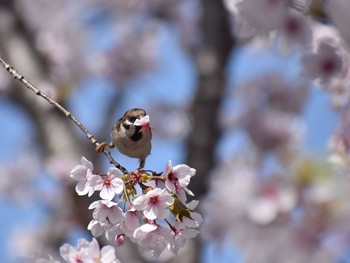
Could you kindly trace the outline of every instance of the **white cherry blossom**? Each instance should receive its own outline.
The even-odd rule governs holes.
[[[146,132],[150,132],[150,131],[152,127],[151,128],[149,121],[150,123],[150,120],[149,115],[147,115],[145,116],[140,119],[136,119],[134,123],[134,125],[143,127],[140,129],[143,130]]]
[[[169,160],[166,166],[166,169],[164,175],[166,178],[165,184],[167,188],[170,192],[176,193],[179,189],[183,189],[189,194],[193,196],[193,193],[186,187],[189,185],[191,177],[195,176],[196,170],[192,168],[187,165],[183,164],[172,167],[172,162]]]
[[[100,191],[101,200],[94,201],[88,208],[93,210],[92,219],[87,228],[95,238],[104,234],[110,244],[117,247],[123,245],[126,238],[137,244],[142,251],[150,252],[153,257],[158,257],[165,250],[176,254],[185,244],[187,239],[195,237],[199,231],[195,229],[201,225],[203,220],[201,215],[193,211],[199,202],[194,200],[186,205],[186,193],[193,194],[187,187],[191,178],[195,174],[196,170],[184,164],[173,166],[170,160],[163,174],[157,172],[156,187],[151,182],[155,176],[147,171],[129,173],[124,175],[114,167],[110,168],[106,174],[93,174],[89,179],[89,186],[95,191]],[[69,262],[79,262],[96,263],[90,259],[92,258],[100,263],[114,263],[114,254],[109,258],[111,250],[107,247],[100,250],[95,240],[91,243],[81,240],[77,247],[66,244],[61,249],[62,257]],[[92,164],[84,159],[85,166],[81,165],[75,171],[80,176],[82,172],[92,171]],[[141,125],[149,124],[149,118],[139,120]],[[112,200],[117,194],[121,194],[116,202]],[[138,193],[139,189],[134,186],[141,185],[142,192]],[[124,201],[128,208],[122,205],[118,206]],[[179,206],[173,205],[176,199]],[[111,261],[103,261],[106,257]],[[163,219],[170,217],[168,222]]]
[[[177,254],[181,248],[185,246],[187,239],[196,237],[199,233],[199,231],[195,229],[192,229],[184,227],[182,223],[178,222],[176,222],[174,226],[174,228],[172,232],[172,237],[168,245],[168,248],[172,253]]]
[[[102,235],[110,226],[109,224],[103,223],[100,222],[95,219],[91,220],[87,228],[87,229],[91,231],[91,233],[94,237],[98,237]]]
[[[70,177],[79,182],[77,184],[75,188],[75,189],[79,196],[80,195],[84,195],[88,194],[88,197],[92,195],[94,191],[94,189],[91,185],[91,179],[93,175],[93,164],[84,157],[82,157],[81,160],[81,164],[76,166],[72,169],[70,173]]]
[[[134,232],[140,225],[139,218],[138,220],[138,215],[139,211],[137,211],[133,206],[132,208],[128,210],[125,214],[125,219],[122,223],[122,228],[124,232],[127,236],[132,236]]]
[[[118,224],[110,228],[106,231],[106,237],[109,242],[115,246],[119,247],[119,246],[123,245],[125,240],[125,236],[124,232],[121,227],[121,224]]]
[[[166,249],[172,237],[169,229],[159,225],[152,224],[148,224],[148,223],[143,225],[136,229],[133,236],[136,241],[140,247],[146,251],[149,251],[155,257],[159,257],[162,252]]]
[[[341,75],[344,71],[344,64],[343,60],[338,51],[334,46],[324,41],[319,44],[318,48],[316,53],[306,53],[303,57],[303,65],[304,75],[313,79],[318,79],[321,85],[326,85],[330,82],[332,78]]]
[[[78,262],[91,263],[99,262],[102,263],[116,263],[120,262],[116,258],[114,250],[112,246],[106,246],[101,249],[101,251],[98,243],[96,239],[93,239],[90,243],[83,239],[79,239],[77,247],[74,247],[68,244],[64,244],[60,249],[61,257],[67,261],[65,262],[74,263]]]
[[[103,199],[111,201],[114,197],[116,194],[120,194],[123,190],[124,188],[124,184],[121,178],[122,175],[120,171],[113,167],[108,170],[107,174],[103,179],[102,177],[98,175],[94,175],[91,179],[91,183],[95,190],[100,190],[100,197]]]
[[[196,200],[192,200],[191,202],[187,204],[187,206],[190,210],[189,213],[191,218],[184,216],[180,216],[180,220],[183,225],[188,228],[197,228],[203,223],[203,219],[201,215],[200,214],[196,212],[192,212],[197,206],[199,203],[200,202]]]
[[[284,37],[287,44],[296,43],[304,48],[309,46],[312,42],[312,33],[309,19],[303,14],[299,12],[293,11],[288,11],[283,18],[280,28],[278,30],[282,35]]]
[[[142,210],[146,218],[150,220],[153,220],[157,218],[165,218],[169,215],[169,211],[168,206],[174,202],[173,197],[164,189],[156,188],[143,195],[141,195],[133,201],[134,208],[138,210]]]
[[[97,220],[102,223],[112,224],[116,224],[121,222],[123,219],[123,212],[121,208],[119,207],[117,203],[107,200],[100,200],[93,202],[89,207],[89,209],[94,209],[93,214],[93,218]]]

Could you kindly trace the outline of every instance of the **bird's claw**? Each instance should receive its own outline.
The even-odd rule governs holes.
[[[108,146],[109,148],[113,148],[115,146],[111,143],[109,143],[109,144],[105,142],[101,142],[103,143],[99,143],[96,147],[95,150],[100,153],[103,152],[105,147]]]

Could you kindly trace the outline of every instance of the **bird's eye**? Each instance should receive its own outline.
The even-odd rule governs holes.
[[[124,122],[123,124],[122,124],[124,128],[128,130],[130,127],[130,125]]]
[[[128,117],[128,121],[131,121],[129,122],[134,123],[136,119],[135,117]]]

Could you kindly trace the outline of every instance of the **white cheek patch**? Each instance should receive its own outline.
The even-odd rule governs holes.
[[[134,124],[127,120],[126,120],[121,127],[122,134],[123,133],[125,133],[128,137],[133,135],[135,131],[135,129]],[[127,128],[123,125],[125,125],[129,128]]]
[[[130,122],[127,118],[124,122],[126,124],[130,126],[134,124],[131,122]]]
[[[130,127],[134,124],[128,120],[125,120],[122,124],[121,126],[126,130],[130,129]]]

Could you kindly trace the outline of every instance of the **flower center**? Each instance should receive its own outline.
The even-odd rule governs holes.
[[[110,178],[105,178],[103,184],[106,186],[110,186],[111,185],[111,181]]]
[[[168,178],[170,181],[174,181],[178,179],[173,172],[171,172],[168,174]]]
[[[322,72],[327,73],[325,74],[330,74],[334,72],[336,69],[336,65],[335,61],[331,59],[328,59],[324,61],[321,66]]]
[[[300,29],[298,21],[294,18],[291,18],[286,21],[286,30],[289,34],[294,35],[296,35],[299,31],[299,27]]]
[[[150,197],[149,202],[152,204],[157,204],[158,202],[158,196],[153,196],[155,197]]]

